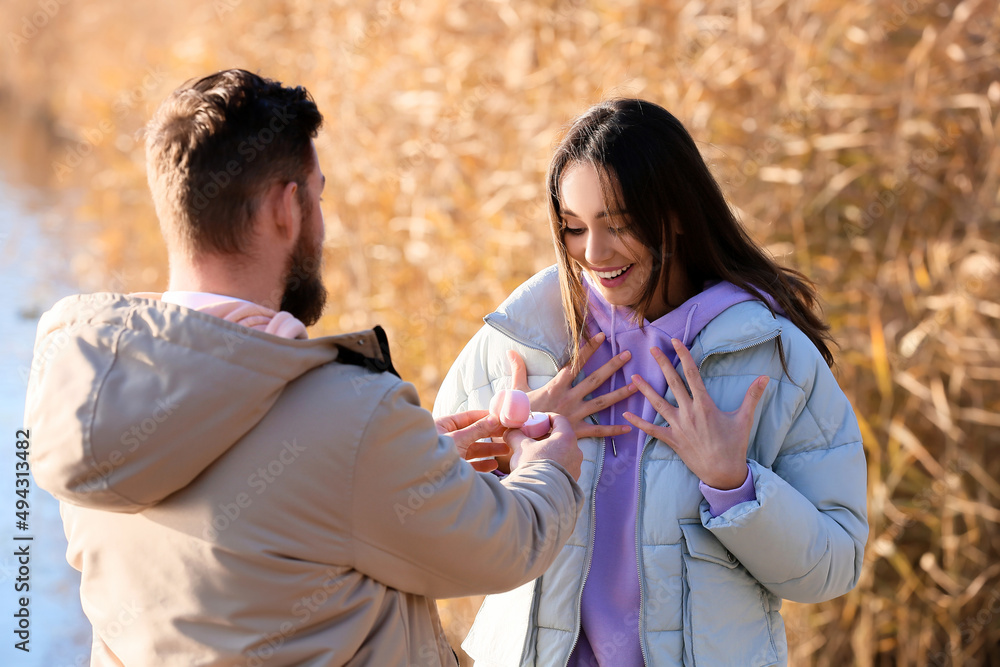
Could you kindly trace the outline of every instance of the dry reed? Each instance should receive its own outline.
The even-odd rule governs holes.
[[[8,0],[2,24],[10,66],[0,69],[0,88],[25,131],[16,155],[25,179],[77,204],[65,215],[93,223],[82,230],[62,229],[81,248],[74,263],[77,279],[98,290],[163,288],[166,265],[144,183],[139,129],[159,99],[190,76],[237,65],[310,88],[328,119],[319,147],[327,178],[327,278],[334,296],[319,329],[330,332],[384,324],[402,371],[429,404],[452,359],[508,290],[552,260],[541,193],[546,162],[561,126],[593,102],[612,95],[640,96],[662,103],[682,119],[700,142],[743,221],[778,258],[817,280],[840,348],[837,373],[862,422],[869,463],[871,536],[860,586],[843,598],[817,605],[786,605],[792,665],[1000,665],[1000,459],[989,454],[1000,442],[1000,149],[1000,12],[996,1],[930,2],[926,0],[633,2],[573,0],[389,1],[384,2],[183,0],[168,3],[66,2],[26,39],[43,2]],[[442,602],[444,620],[457,646],[475,611],[475,600]]]

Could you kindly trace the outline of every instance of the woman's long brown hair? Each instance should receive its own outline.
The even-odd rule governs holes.
[[[578,364],[580,346],[586,341],[587,294],[582,284],[579,266],[568,255],[564,240],[565,225],[561,213],[561,182],[567,168],[579,164],[592,164],[601,176],[607,208],[628,212],[628,232],[653,252],[654,262],[650,280],[632,308],[641,323],[655,300],[658,285],[669,295],[669,269],[672,257],[681,262],[690,284],[699,287],[712,280],[726,280],[763,300],[768,294],[790,320],[810,338],[829,366],[834,365],[828,324],[819,316],[816,289],[803,273],[778,265],[748,234],[731,209],[688,132],[674,116],[658,105],[637,99],[616,99],[597,104],[574,121],[556,151],[547,176],[551,227],[558,258],[563,305],[572,335],[571,363]],[[783,367],[786,361],[779,337],[777,343]]]

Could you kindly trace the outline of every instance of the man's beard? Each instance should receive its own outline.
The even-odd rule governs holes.
[[[308,326],[315,324],[322,315],[327,296],[327,291],[322,281],[321,267],[322,263],[322,246],[308,240],[309,235],[304,228],[288,260],[285,278],[285,286],[280,309],[288,312]]]

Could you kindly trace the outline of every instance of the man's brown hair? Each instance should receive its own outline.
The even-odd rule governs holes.
[[[311,142],[324,120],[310,94],[302,86],[291,88],[241,69],[231,69],[185,83],[161,104],[147,127],[146,150],[148,179],[162,231],[170,244],[179,243],[188,252],[235,254],[245,252],[252,229],[252,221],[262,197],[275,182],[298,182],[300,196],[304,202],[306,180],[312,166]]]

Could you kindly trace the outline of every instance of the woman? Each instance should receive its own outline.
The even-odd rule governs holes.
[[[505,301],[463,351],[446,378],[434,408],[438,415],[485,407],[498,389],[531,387],[532,409],[559,412],[573,420],[585,459],[580,485],[590,498],[570,540],[546,575],[522,588],[487,598],[464,646],[479,665],[786,665],[787,646],[779,610],[783,598],[804,602],[824,601],[849,591],[858,582],[866,537],[866,469],[860,433],[851,406],[831,374],[828,328],[815,312],[816,292],[803,274],[779,266],[751,240],[735,217],[686,130],[666,109],[640,100],[614,100],[597,105],[574,122],[555,154],[548,175],[550,218],[559,263],[528,280]]]

